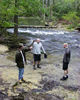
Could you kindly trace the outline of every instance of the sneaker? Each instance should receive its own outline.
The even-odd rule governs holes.
[[[34,66],[33,64],[33,69],[36,70],[35,64]]]
[[[23,82],[20,80],[19,79],[18,84],[21,84]]]
[[[40,65],[38,63],[37,68],[40,68],[41,69]]]
[[[66,79],[68,79],[68,75],[66,75]]]
[[[21,81],[25,83],[26,82],[22,77]]]
[[[63,81],[67,79],[68,78],[63,76],[60,80]]]

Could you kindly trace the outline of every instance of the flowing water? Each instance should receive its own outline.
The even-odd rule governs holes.
[[[63,51],[63,43],[67,42],[68,44],[69,42],[69,45],[72,51],[76,53],[78,54],[76,55],[79,55],[80,43],[80,33],[76,31],[72,32],[58,30],[48,29],[40,29],[26,28],[19,28],[18,32],[19,30],[19,35],[23,36],[30,41],[28,42],[31,43],[34,39],[39,38],[40,38],[44,46],[47,51],[47,52],[51,53],[58,52],[58,53]],[[11,33],[13,33],[13,29],[8,29],[7,31]]]

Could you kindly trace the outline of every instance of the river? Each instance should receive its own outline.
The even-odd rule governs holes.
[[[19,35],[23,36],[24,37],[29,40],[29,43],[31,43],[34,39],[39,38],[40,38],[44,46],[49,53],[51,53],[58,52],[58,53],[63,51],[63,43],[67,42],[68,44],[69,42],[69,45],[72,51],[76,53],[77,53],[77,56],[79,54],[80,42],[80,33],[76,31],[71,32],[58,30],[52,29],[40,29],[26,28],[19,28],[18,32],[19,30]],[[7,31],[11,33],[13,33],[13,29],[8,29]]]

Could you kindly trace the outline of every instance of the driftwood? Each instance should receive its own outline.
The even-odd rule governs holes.
[[[39,26],[29,25],[19,25],[18,28],[56,28],[56,26],[45,26],[47,25],[43,26]],[[10,27],[5,27],[7,28],[14,28],[14,26]],[[0,27],[0,28],[4,28],[4,27]]]

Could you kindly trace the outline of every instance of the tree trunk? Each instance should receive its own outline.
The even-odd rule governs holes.
[[[46,3],[46,7],[48,7],[48,0],[46,0],[45,3]]]
[[[48,0],[48,8],[50,5],[50,0]]]
[[[43,20],[45,20],[45,11],[43,15]],[[43,8],[45,8],[44,5],[44,0],[43,1]]]
[[[50,20],[53,15],[53,14],[52,7],[53,9],[54,0],[53,1],[51,0],[50,1]]]
[[[14,17],[14,32],[17,36],[18,32],[18,16],[16,14]]]
[[[18,15],[17,12],[14,16],[14,34],[16,34],[17,36],[18,32]],[[18,0],[15,0],[15,7],[18,8]]]

